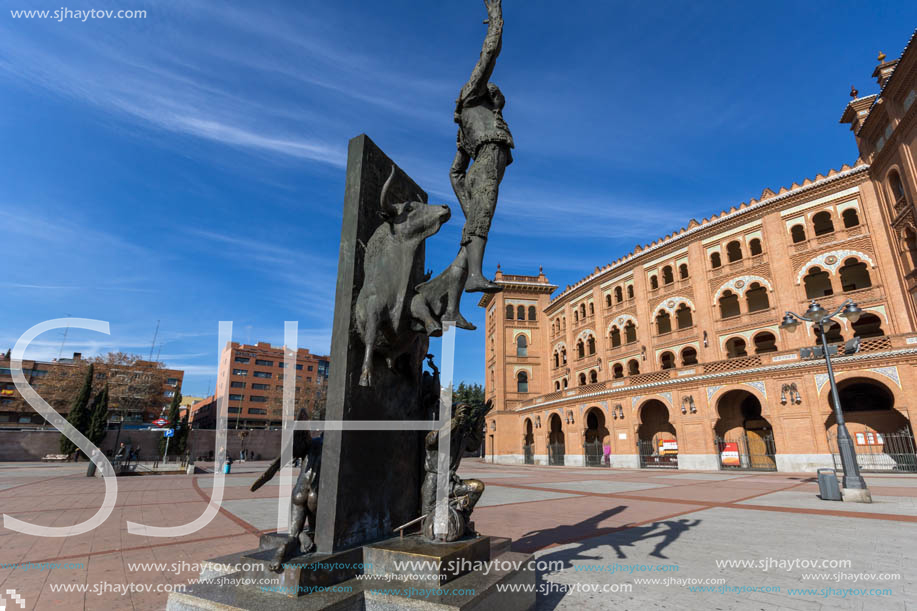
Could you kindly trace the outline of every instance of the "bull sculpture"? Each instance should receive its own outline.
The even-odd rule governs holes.
[[[387,203],[387,195],[395,173],[394,166],[383,187],[380,198],[380,213],[384,221],[373,233],[366,245],[363,265],[364,279],[355,307],[355,328],[365,348],[359,385],[366,387],[372,386],[373,370],[373,354],[378,351],[384,355],[389,369],[393,368],[395,360],[413,347],[416,339],[411,306],[416,290],[411,278],[418,249],[425,239],[435,234],[450,217],[451,212],[448,206],[426,204],[419,200],[400,203]],[[438,322],[428,318],[424,323],[427,334],[431,336],[442,329]]]

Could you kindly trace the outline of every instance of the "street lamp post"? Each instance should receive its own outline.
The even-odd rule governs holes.
[[[841,315],[853,324],[860,318],[862,311],[852,300],[848,299],[838,307],[837,311],[830,313],[813,300],[803,317],[787,310],[780,327],[790,332],[794,332],[801,322],[811,322],[819,331],[826,364],[837,427],[837,444],[843,471],[843,496],[845,501],[864,502],[871,503],[871,495],[864,480],[859,471],[854,444],[847,428],[833,371],[825,329],[835,316]]]

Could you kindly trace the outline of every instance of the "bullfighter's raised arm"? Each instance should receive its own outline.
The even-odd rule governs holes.
[[[488,30],[482,48],[479,60],[473,70],[469,81],[463,86],[459,98],[460,102],[483,94],[492,73],[502,45],[503,20],[501,0],[484,0],[488,15]]]

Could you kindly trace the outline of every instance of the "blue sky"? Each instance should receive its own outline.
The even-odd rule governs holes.
[[[218,320],[233,320],[235,341],[282,343],[284,320],[299,320],[301,345],[321,354],[329,351],[347,140],[365,131],[438,201],[453,206],[454,218],[428,244],[428,267],[439,270],[452,260],[463,221],[447,178],[455,147],[454,100],[476,60],[485,31],[483,4],[474,0],[443,2],[144,2],[67,6],[72,9],[146,9],[146,20],[13,20],[9,9],[57,9],[58,5],[2,0],[0,16],[0,236],[5,262],[0,280],[0,347],[4,348],[35,323],[68,315],[111,321],[111,337],[70,331],[63,353],[120,350],[148,355],[158,319],[161,323],[154,354],[186,373],[184,394],[203,395],[216,377]],[[906,2],[563,2],[505,0],[505,44],[493,78],[507,96],[506,118],[516,139],[515,163],[507,170],[486,256],[486,270],[534,274],[542,264],[551,282],[564,286],[634,248],[705,216],[856,159],[853,136],[839,121],[852,83],[864,94],[877,90],[871,75],[879,49],[896,58],[917,24],[917,4]],[[480,330],[458,336],[456,380],[483,381],[484,334]],[[49,331],[26,356],[57,357],[63,336]],[[481,327],[476,295],[469,295],[462,311]]]

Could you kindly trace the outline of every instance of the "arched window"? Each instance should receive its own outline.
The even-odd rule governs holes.
[[[610,294],[605,295],[605,299],[606,307],[610,307],[612,304],[612,299]]]
[[[555,391],[559,391],[561,386],[559,381],[555,381]]]
[[[660,357],[661,368],[665,370],[666,369],[674,369],[676,365],[675,361],[675,357],[672,352],[666,351]]]
[[[580,387],[586,385],[587,381],[586,374],[584,373],[580,373],[578,377]]]
[[[566,389],[568,386],[568,380],[565,376],[562,381],[563,388]]]
[[[715,269],[720,267],[722,265],[720,253],[716,252],[712,252],[710,256],[711,267]]]
[[[517,375],[517,393],[528,393],[528,375],[526,371],[520,371]]]
[[[521,333],[517,338],[516,342],[517,354],[518,357],[527,357],[527,337]]]
[[[521,305],[517,307],[517,319],[520,320],[525,320],[525,307]]]
[[[727,318],[740,315],[741,314],[738,295],[729,290],[725,290],[719,300],[719,305],[721,318]]]
[[[628,285],[627,288],[627,295],[628,299],[633,299],[634,297],[634,290],[633,285]]]
[[[564,316],[563,315],[561,319],[562,325],[562,329],[565,329],[566,327],[566,317]]]
[[[615,299],[617,303],[621,303],[623,300],[623,295],[622,290],[620,286],[614,288]]]
[[[727,257],[728,262],[734,262],[742,259],[743,257],[742,250],[740,242],[734,240],[730,242],[726,245],[726,249]]]
[[[858,215],[858,211],[854,208],[848,208],[843,211],[842,216],[843,224],[845,228],[849,228],[858,226],[860,224],[860,220]]]
[[[671,320],[670,316],[668,312],[664,310],[657,313],[656,320],[657,334],[661,335],[663,334],[670,333],[672,329],[671,326]]]
[[[688,278],[689,277],[689,273],[687,264],[682,263],[679,267],[679,277],[683,280]]]
[[[827,211],[822,211],[815,214],[812,218],[814,233],[817,236],[825,235],[834,231],[834,226],[831,214]]]
[[[533,322],[536,318],[536,310],[535,306],[529,306],[528,309],[528,319]]]
[[[841,343],[844,341],[840,324],[837,322],[832,322],[826,333],[826,339],[828,343]],[[817,325],[814,329],[817,345],[821,345],[821,333]]]
[[[650,275],[650,286],[652,290],[658,289],[659,287],[658,279],[656,275],[652,275],[651,277]]]
[[[670,284],[674,282],[674,276],[672,267],[667,265],[662,270],[663,284]]]
[[[747,356],[745,340],[739,337],[734,337],[726,341],[727,358],[735,358]]]
[[[578,311],[579,310],[574,309],[573,314],[574,322],[577,322],[579,318]]]
[[[610,331],[609,335],[610,337],[611,347],[613,348],[617,347],[621,345],[621,335],[620,331],[617,326],[613,326]]]
[[[592,385],[593,384],[598,382],[597,374],[597,370],[591,370],[589,373],[589,381]]]
[[[888,180],[894,206],[897,207],[905,205],[908,203],[906,193],[902,182],[900,176],[896,170],[891,170],[888,175]]]
[[[581,358],[580,359],[585,357],[585,346],[583,341],[579,340],[577,343],[576,347],[577,351],[577,358]]]
[[[632,321],[628,321],[624,327],[624,331],[625,343],[629,344],[637,341],[636,330],[636,326]]]
[[[848,258],[840,269],[840,276],[842,287],[842,291],[847,292],[869,287],[871,286],[871,281],[867,266],[865,262],[861,262],[854,258]]]
[[[580,304],[580,317],[581,319],[585,319],[586,315],[586,305],[584,304]]]
[[[876,315],[869,313],[863,313],[856,323],[852,323],[852,327],[854,331],[854,336],[864,339],[872,337],[878,337],[884,335],[881,325],[881,319]]]
[[[791,238],[793,243],[800,243],[806,241],[806,237],[805,228],[801,223],[796,225],[792,226],[790,230],[791,234]]]
[[[753,282],[750,286],[745,295],[747,303],[748,312],[755,312],[769,309],[769,299],[767,289],[759,283]]]
[[[758,354],[774,352],[778,351],[776,344],[776,338],[773,333],[767,332],[763,332],[754,336],[753,340],[755,348],[755,353]]]
[[[553,355],[554,359],[554,367],[557,368],[560,366],[560,357],[559,353],[555,351]]]
[[[596,342],[594,337],[590,335],[587,339],[587,350],[589,355],[594,355],[596,351]]]
[[[627,364],[628,371],[628,375],[636,375],[640,373],[639,368],[639,362],[635,359],[630,359]]]
[[[506,308],[506,319],[511,321],[514,317],[514,309],[512,305],[507,305]]]
[[[682,329],[690,328],[693,324],[693,316],[690,308],[686,303],[682,303],[675,312],[677,328]]]
[[[562,347],[561,352],[561,361],[563,365],[567,365],[567,356],[566,349]]]
[[[622,364],[618,363],[613,366],[613,377],[616,379],[624,377],[624,369]]]
[[[692,347],[687,347],[681,351],[682,365],[685,366],[689,366],[698,364],[697,355],[697,350]]]
[[[595,303],[591,302],[589,304],[589,314],[590,316],[594,315],[594,304]]]
[[[807,299],[815,299],[821,297],[832,295],[833,291],[829,273],[818,267],[812,267],[804,277],[803,280]]]
[[[752,238],[749,243],[749,251],[751,256],[756,256],[762,254],[763,251],[760,239],[756,238]]]

